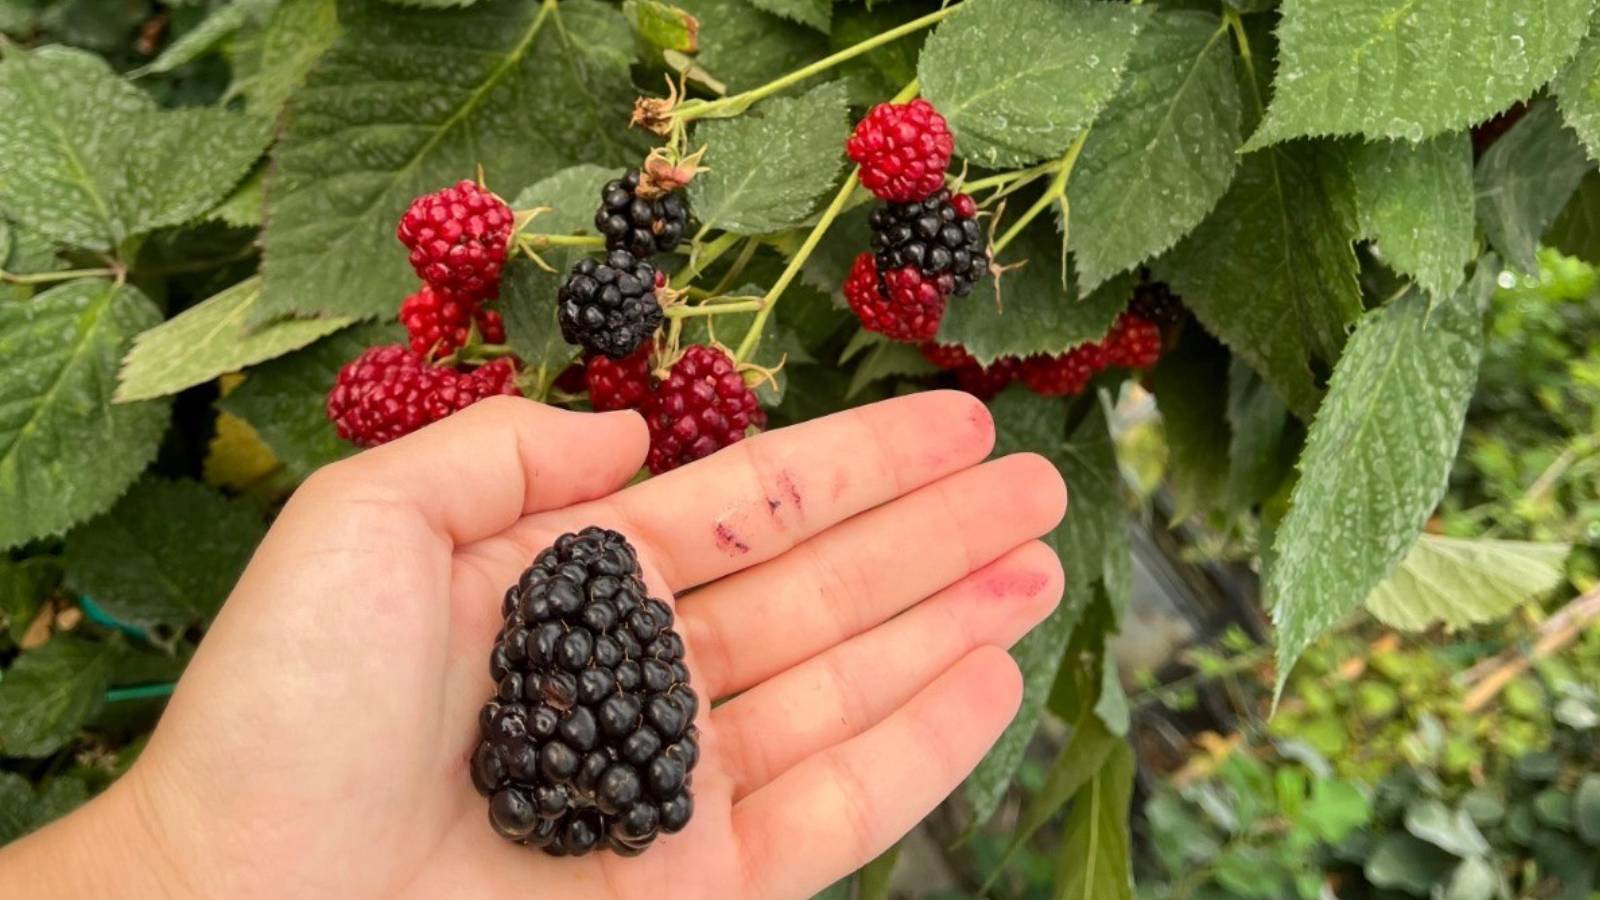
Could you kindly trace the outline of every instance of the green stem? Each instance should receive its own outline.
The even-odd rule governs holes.
[[[710,101],[692,100],[684,103],[676,110],[675,117],[679,125],[699,119],[737,116],[756,102],[808,78],[904,36],[937,23],[960,9],[961,4],[953,4],[883,32],[758,87],[736,94]]]
[[[0,281],[18,284],[45,284],[71,280],[80,278],[113,276],[119,274],[115,268],[88,268],[29,274],[16,274],[0,271]]]
[[[778,279],[761,299],[762,306],[735,354],[736,362],[746,362],[755,349],[770,314],[784,291],[794,279],[829,227],[842,211],[858,184],[858,172],[852,171]]]
[[[1065,207],[1066,187],[1073,169],[1090,131],[1086,128],[1075,140],[1061,160],[1053,164],[1058,167],[1055,176],[1043,195],[995,242],[992,252],[996,256],[1013,240],[1019,235],[1022,229],[1053,203],[1060,201]]]
[[[670,285],[675,289],[681,289],[691,282],[742,239],[742,235],[725,233],[703,245],[697,245],[698,249],[691,254],[689,264],[672,279]]]
[[[1241,59],[1246,69],[1258,115],[1265,111],[1258,85],[1249,39],[1240,15],[1235,9],[1228,8],[1223,11],[1224,24],[1233,32]]]
[[[983,178],[961,183],[962,191],[969,194],[993,188],[1005,187],[1019,181],[1027,181],[1052,171],[1057,164],[1057,161],[1050,161],[1027,168],[1005,172]]]
[[[742,246],[738,255],[728,270],[710,292],[713,296],[723,294],[743,272],[759,247],[761,243],[755,239],[750,239]]]
[[[518,245],[525,245],[535,250],[553,247],[587,248],[599,248],[605,246],[605,238],[598,236],[578,235],[530,234],[522,234],[517,237]]]
[[[711,316],[729,313],[739,313],[758,312],[764,308],[766,301],[759,299],[721,303],[704,303],[693,305],[682,305],[670,307],[664,311],[664,315],[670,319]]]

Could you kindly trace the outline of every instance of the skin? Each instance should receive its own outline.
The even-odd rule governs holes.
[[[1037,539],[1065,514],[1066,489],[1050,463],[1028,453],[987,462],[995,432],[985,407],[963,393],[933,392],[898,398],[759,436],[678,471],[624,489],[647,452],[647,432],[635,413],[573,414],[515,398],[493,398],[413,435],[320,470],[289,501],[210,630],[137,764],[108,791],[70,816],[0,851],[0,883],[27,884],[29,897],[180,896],[806,898],[884,851],[961,783],[1016,713],[1022,680],[1006,648],[1052,611],[1063,589],[1058,556]],[[686,829],[631,860],[608,853],[558,860],[494,836],[467,773],[480,707],[493,691],[486,668],[504,590],[554,537],[592,523],[621,530],[638,549],[652,595],[674,601],[700,706],[701,759],[694,773],[695,815]]]

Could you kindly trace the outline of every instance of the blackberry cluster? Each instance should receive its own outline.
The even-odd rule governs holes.
[[[502,611],[505,621],[490,655],[490,672],[498,688],[480,714],[480,739],[470,763],[472,783],[489,801],[489,823],[501,837],[560,856],[584,854],[604,846],[626,857],[643,853],[660,834],[681,831],[692,815],[691,773],[700,755],[694,722],[700,703],[689,683],[682,638],[673,629],[673,612],[665,602],[647,596],[634,550],[621,534],[594,526],[556,539],[506,593]]]
[[[651,436],[647,464],[653,474],[660,474],[705,457],[744,438],[749,427],[764,428],[767,420],[754,391],[745,383],[733,360],[718,348],[702,345],[691,346],[669,371],[666,378],[653,386],[639,405]]]
[[[397,225],[396,236],[408,249],[410,262],[419,277],[436,289],[445,290],[466,301],[473,302],[498,296],[500,278],[515,218],[507,204],[496,195],[470,180],[463,180],[453,186],[415,198]]]
[[[639,259],[646,259],[657,253],[668,253],[676,248],[688,227],[688,208],[680,193],[673,192],[658,198],[648,198],[640,195],[640,171],[630,168],[623,178],[606,182],[601,191],[601,203],[594,220],[597,231],[604,236],[608,250],[626,250]]]
[[[937,331],[946,305],[946,296],[934,279],[925,278],[917,267],[905,266],[887,271],[880,270],[872,253],[863,251],[855,259],[842,288],[846,301],[864,328],[898,341],[919,342],[931,339]]]
[[[469,371],[432,365],[412,349],[399,344],[372,347],[341,368],[324,407],[340,438],[366,448],[391,441],[491,396],[517,393],[515,361],[504,357]]]
[[[946,188],[919,202],[891,203],[875,210],[869,219],[873,234],[871,245],[880,271],[886,272],[909,266],[915,266],[924,277],[934,279],[944,295],[964,296],[970,293],[977,280],[987,271],[989,259],[983,236],[976,220],[977,206],[970,196],[963,194],[953,197]]]
[[[663,322],[663,313],[655,291],[665,281],[653,266],[626,250],[614,249],[601,261],[586,256],[572,268],[557,295],[559,324],[564,340],[597,354],[620,360],[628,356],[653,335]]]
[[[443,357],[466,345],[472,329],[476,328],[479,336],[485,343],[498,344],[505,340],[503,322],[499,313],[482,307],[479,303],[460,299],[446,291],[424,284],[414,293],[406,297],[399,310],[398,319],[406,329],[412,350],[424,356]]]

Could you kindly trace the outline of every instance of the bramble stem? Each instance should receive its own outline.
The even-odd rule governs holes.
[[[1223,14],[1224,25],[1232,31],[1236,41],[1241,59],[1246,69],[1256,107],[1258,113],[1264,112],[1263,105],[1257,80],[1249,39],[1240,15],[1236,10],[1225,8]]]
[[[677,319],[718,315],[728,313],[740,313],[757,312],[764,308],[764,300],[758,299],[720,303],[712,302],[693,305],[681,305],[670,307],[664,310],[664,315],[670,319]]]
[[[1089,133],[1087,127],[1075,140],[1061,159],[1052,165],[1056,166],[1056,173],[1045,193],[995,242],[992,252],[996,256],[1021,233],[1022,229],[1053,203],[1059,202],[1066,206],[1066,187],[1073,169]]]
[[[865,53],[877,47],[934,24],[962,8],[960,4],[953,4],[888,30],[755,88],[736,94],[710,101],[700,100],[687,101],[675,111],[675,120],[679,125],[702,118],[719,118],[739,115],[756,102],[808,78]]]
[[[590,249],[605,247],[605,239],[599,236],[581,235],[533,234],[521,234],[517,236],[518,244],[535,250],[553,247],[565,247]]]
[[[993,188],[1007,187],[1016,182],[1025,182],[1050,172],[1057,166],[1057,161],[1048,161],[1028,168],[999,173],[984,178],[962,183],[961,190],[969,194]]]
[[[671,279],[670,285],[675,289],[682,289],[708,268],[719,258],[741,240],[744,236],[731,233],[725,233],[702,245],[696,245],[697,249],[690,256],[689,264]]]
[[[72,280],[79,278],[112,276],[120,274],[116,268],[89,268],[83,269],[27,274],[16,274],[0,271],[0,281],[16,284],[46,284]]]
[[[759,247],[761,242],[753,237],[744,244],[728,270],[710,292],[713,296],[723,294],[743,272]]]

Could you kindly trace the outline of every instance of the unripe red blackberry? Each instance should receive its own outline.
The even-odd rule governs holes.
[[[935,280],[925,278],[913,265],[881,273],[872,252],[863,252],[857,256],[843,286],[844,297],[865,328],[899,341],[916,342],[928,341],[936,334],[946,305],[946,298]]]
[[[411,349],[420,355],[437,357],[445,356],[466,344],[471,328],[476,327],[480,337],[486,343],[501,344],[505,339],[502,319],[499,313],[485,309],[479,304],[462,300],[443,290],[424,284],[414,293],[404,299],[397,317],[407,331]]]
[[[858,123],[846,146],[847,154],[860,168],[860,180],[865,187],[880,199],[896,202],[920,201],[941,188],[955,143],[946,121],[926,100],[919,98],[905,104],[882,103],[876,106]]]
[[[591,355],[585,364],[584,379],[592,408],[601,412],[639,407],[650,390],[651,374],[651,359],[655,343],[647,340],[632,354],[621,360],[613,360],[603,355]]]
[[[1108,364],[1137,369],[1153,366],[1160,358],[1163,347],[1162,331],[1156,324],[1128,310],[1121,314],[1103,344],[1107,357]]]
[[[1046,396],[1067,396],[1081,393],[1095,374],[1105,366],[1105,354],[1097,344],[1085,344],[1058,355],[1029,357],[1020,363],[1017,376],[1031,391]]]
[[[748,428],[764,428],[767,419],[753,390],[747,386],[732,360],[722,350],[698,344],[689,348],[670,369],[668,376],[651,390],[640,407],[649,429],[650,441],[647,463],[653,473],[660,474],[706,456],[743,439]]]
[[[365,448],[394,440],[490,396],[516,393],[515,366],[511,359],[499,359],[470,373],[428,364],[421,356],[401,345],[387,345],[370,348],[340,369],[326,402],[326,412],[340,437]]]
[[[498,296],[500,274],[505,261],[514,222],[513,213],[503,200],[468,179],[453,186],[416,198],[401,219],[396,230],[397,237],[408,248],[411,265],[423,281],[467,301],[478,301]]]

